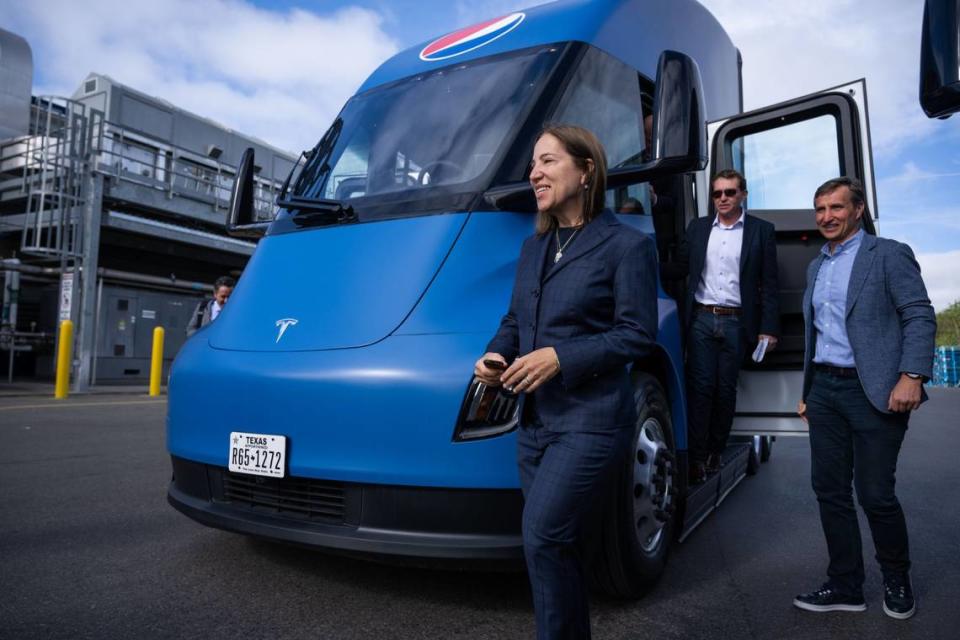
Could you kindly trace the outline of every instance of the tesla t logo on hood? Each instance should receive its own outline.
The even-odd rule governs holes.
[[[276,321],[275,324],[279,329],[277,337],[275,343],[278,343],[283,336],[288,327],[298,324],[298,320],[293,318],[284,318]]]

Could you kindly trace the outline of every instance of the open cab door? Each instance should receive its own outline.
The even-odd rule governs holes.
[[[865,231],[876,234],[877,212],[865,84],[862,79],[838,87],[708,124],[708,136],[711,152],[710,176],[723,169],[734,168],[746,177],[748,194],[745,205],[749,214],[773,223],[777,232],[781,334],[778,347],[758,364],[751,362],[741,371],[733,435],[806,435],[808,426],[795,413],[802,389],[804,338],[802,301],[807,267],[824,243],[814,221],[813,194],[824,181],[840,176],[855,177],[864,184],[868,215],[863,216]],[[713,215],[709,198],[701,198],[699,215]],[[697,185],[704,194],[709,193],[709,183]],[[755,347],[748,344],[748,353]]]

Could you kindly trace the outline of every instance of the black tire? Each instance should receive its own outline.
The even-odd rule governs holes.
[[[611,596],[630,599],[640,597],[655,584],[664,570],[674,527],[679,476],[676,466],[672,423],[665,393],[657,380],[649,374],[641,373],[634,376],[635,399],[638,412],[630,454],[614,475],[608,497],[603,506],[595,532],[591,576],[595,587]]]
[[[768,462],[772,453],[772,447],[775,440],[775,436],[761,436],[761,441],[760,461],[764,463]]]
[[[763,436],[753,436],[750,440],[750,449],[746,471],[746,474],[751,476],[756,475],[760,468],[761,462]]]

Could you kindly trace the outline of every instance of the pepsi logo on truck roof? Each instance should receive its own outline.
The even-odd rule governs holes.
[[[522,12],[517,12],[471,26],[441,37],[425,46],[418,56],[424,61],[438,61],[454,57],[474,50],[502,37],[517,27],[524,19],[526,15]]]

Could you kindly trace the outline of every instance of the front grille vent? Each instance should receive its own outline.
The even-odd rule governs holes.
[[[303,478],[272,478],[232,473],[223,471],[223,499],[235,506],[262,512],[273,513],[297,519],[335,523],[343,523],[345,518],[345,497],[343,484],[335,482]]]

